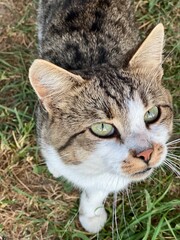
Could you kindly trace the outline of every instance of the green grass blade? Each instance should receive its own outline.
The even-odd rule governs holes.
[[[149,212],[148,217],[148,219],[146,227],[146,233],[144,237],[143,236],[143,240],[147,240],[148,239],[151,227],[151,211],[153,204],[152,204],[150,196],[147,190],[145,188],[146,203],[147,208],[147,212]]]
[[[174,238],[174,240],[178,240],[171,226],[171,225],[167,219],[166,217],[165,220],[168,226],[170,231],[172,234]]]
[[[158,235],[160,234],[162,226],[163,225],[166,214],[164,215],[163,216],[160,220],[157,227],[156,227],[153,235],[151,240],[156,240]]]
[[[79,232],[80,233],[76,233],[72,235],[72,239],[76,238],[75,239],[77,238],[80,239],[85,240],[89,240],[89,238],[85,235],[84,234]]]

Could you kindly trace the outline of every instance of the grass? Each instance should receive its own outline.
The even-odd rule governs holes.
[[[81,227],[77,218],[79,193],[72,186],[62,179],[55,180],[48,172],[38,152],[35,136],[34,110],[36,103],[36,98],[27,78],[28,69],[33,59],[37,57],[35,24],[36,14],[36,2],[24,0],[14,1],[1,0],[0,5],[0,50],[0,136],[1,140],[0,163],[0,239],[24,240],[28,239],[39,240],[99,239],[108,240],[112,239],[149,240],[180,239],[180,226],[179,222],[180,196],[178,177],[170,171],[163,168],[158,169],[153,176],[144,182],[132,185],[127,192],[119,193],[116,204],[117,208],[117,230],[116,223],[112,232],[112,225],[113,213],[112,209],[113,197],[111,195],[106,203],[106,208],[109,215],[107,224],[98,236],[86,233]],[[180,52],[179,31],[180,12],[178,12],[178,0],[164,1],[153,0],[149,1],[136,0],[136,13],[142,33],[148,32],[150,28],[160,21],[164,24],[166,37],[165,53],[167,57],[164,65],[165,72],[164,83],[170,89],[174,99],[175,122],[174,133],[175,138],[180,137],[180,123],[179,116],[180,102],[179,98],[180,94],[180,71],[179,56]]]

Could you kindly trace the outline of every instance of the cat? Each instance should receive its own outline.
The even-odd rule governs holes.
[[[107,214],[104,208],[104,201],[110,193],[117,192],[127,188],[128,184],[146,179],[152,174],[153,170],[162,164],[166,157],[167,151],[166,143],[172,132],[173,115],[171,94],[162,85],[163,70],[162,65],[162,57],[164,41],[164,27],[160,22],[150,33],[145,40],[141,43],[138,30],[135,24],[133,3],[129,0],[41,0],[39,4],[38,25],[39,57],[32,64],[29,71],[29,79],[39,99],[39,105],[37,111],[37,135],[42,154],[49,170],[55,178],[63,176],[82,191],[79,209],[79,219],[84,229],[91,233],[97,233],[104,227],[107,218]]]

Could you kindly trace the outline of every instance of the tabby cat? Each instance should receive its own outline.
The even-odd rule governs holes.
[[[131,0],[41,0],[39,4],[38,29],[39,51],[39,59],[34,61],[29,71],[30,81],[39,99],[39,104],[37,112],[37,123],[38,141],[49,171],[56,177],[63,176],[71,182],[82,191],[79,210],[79,219],[84,229],[92,233],[96,233],[100,231],[106,222],[107,216],[103,203],[109,194],[123,190],[131,183],[145,179],[152,174],[153,170],[162,164],[166,157],[167,151],[166,143],[172,131],[172,100],[169,91],[164,88],[161,81],[163,73],[162,64],[162,56],[164,40],[164,29],[161,23],[154,28],[141,45],[139,35],[134,23],[133,8]]]

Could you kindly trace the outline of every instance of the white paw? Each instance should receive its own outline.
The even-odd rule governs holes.
[[[95,215],[91,217],[81,214],[79,215],[79,219],[81,223],[81,224],[85,230],[91,233],[97,233],[102,229],[106,222],[107,218],[107,214],[105,210],[104,211],[104,207],[101,211],[101,213],[97,215]]]

